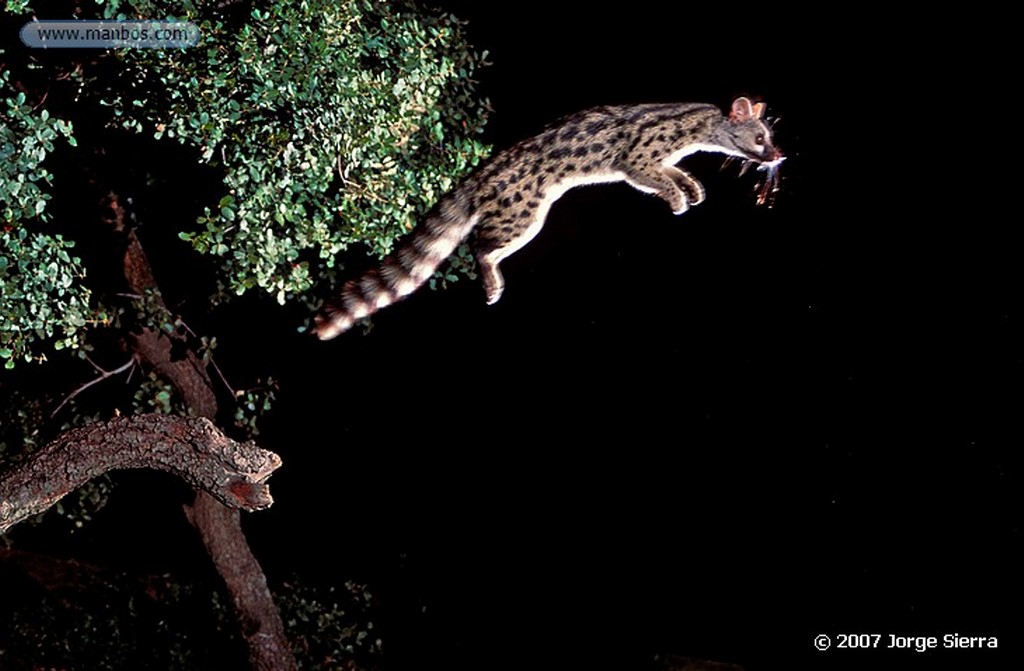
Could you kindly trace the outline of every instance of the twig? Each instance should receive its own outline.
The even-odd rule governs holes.
[[[84,358],[101,374],[98,377],[82,385],[70,393],[51,413],[50,417],[53,418],[70,401],[85,390],[101,381],[125,371],[131,368],[135,365],[135,361],[134,357],[125,364],[114,370],[110,371],[106,371],[93,362],[87,357]]]
[[[209,363],[213,368],[229,392],[233,397],[237,397],[237,393],[235,391],[229,383],[219,367],[216,363],[212,356],[208,360]]]
[[[210,352],[205,361],[211,365],[226,388],[232,397],[237,397],[236,392],[230,384],[212,356],[212,352]],[[176,317],[177,320],[186,331],[190,335],[197,340],[201,340],[194,330],[189,327],[180,317]],[[170,314],[170,310],[164,309]]]

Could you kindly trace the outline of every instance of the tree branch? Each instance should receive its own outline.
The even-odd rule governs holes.
[[[272,503],[266,481],[282,461],[276,454],[259,448],[252,442],[239,443],[227,437],[207,419],[156,415],[137,415],[110,420],[67,431],[0,478],[0,533],[28,517],[44,511],[75,489],[110,470],[133,468],[153,468],[170,472],[182,478],[195,488],[208,492],[226,506],[252,511],[269,507]]]

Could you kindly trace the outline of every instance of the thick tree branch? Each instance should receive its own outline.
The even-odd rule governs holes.
[[[110,470],[137,468],[152,468],[170,472],[181,477],[194,487],[209,493],[224,505],[247,510],[263,509],[273,504],[266,481],[282,461],[276,454],[259,448],[252,442],[239,443],[225,436],[208,419],[155,415],[139,415],[119,418],[67,431],[0,478],[0,533],[32,515],[43,512],[73,490]]]

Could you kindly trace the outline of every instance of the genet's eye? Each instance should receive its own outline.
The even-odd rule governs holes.
[[[765,144],[765,138],[764,134],[758,134],[755,139],[756,144],[761,145]]]

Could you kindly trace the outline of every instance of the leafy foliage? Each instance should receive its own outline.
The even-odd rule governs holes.
[[[155,372],[150,371],[138,386],[134,396],[133,409],[135,413],[150,413],[187,415],[187,410],[183,402],[172,386]]]
[[[125,574],[105,572],[86,565],[57,565],[52,568],[71,574],[55,586],[44,583],[31,593],[9,594],[0,608],[0,665],[12,668],[84,668],[95,669],[160,668],[193,669],[206,668],[208,660],[240,656],[234,649],[238,644],[223,598],[208,588],[179,585],[168,576],[137,577]],[[33,570],[43,574],[49,568],[44,563]],[[23,660],[32,660],[33,666],[23,665]]]
[[[54,142],[63,137],[74,146],[71,124],[51,117],[45,109],[36,112],[27,104],[24,92],[4,98],[4,118],[0,125],[0,259],[0,356],[6,368],[12,368],[19,359],[44,358],[31,347],[35,341],[52,339],[55,349],[78,346],[81,330],[93,316],[89,306],[89,291],[81,282],[84,272],[79,259],[68,254],[74,242],[28,228],[28,223],[47,221],[46,203],[51,197],[40,185],[50,185],[51,175],[42,164],[48,154],[54,150]],[[0,92],[9,91],[9,73],[3,70],[0,74]]]
[[[300,582],[291,581],[274,593],[293,643],[293,649],[300,668],[307,669],[353,668],[358,669],[379,667],[382,650],[381,632],[375,628],[373,621],[377,605],[375,597],[362,585],[349,581],[340,589],[315,590]]]
[[[15,458],[22,452],[31,452],[41,446],[40,426],[45,422],[41,405],[37,400],[17,390],[12,390],[8,393],[1,393],[7,390],[0,388],[0,464],[4,464],[6,460]]]
[[[8,594],[0,604],[0,668],[177,669],[209,669],[211,659],[245,658],[227,605],[213,585],[180,583],[172,576],[141,576],[100,570],[90,566],[45,559],[32,570],[36,579],[60,572],[68,574],[63,582],[43,583],[29,592]],[[350,669],[356,671],[381,668],[382,641],[374,623],[377,601],[364,586],[350,582],[342,588],[316,589],[294,579],[273,591],[289,630],[297,663],[301,669]]]
[[[27,0],[6,0],[5,5],[6,11],[14,15],[25,13],[31,10]]]
[[[258,419],[269,413],[276,398],[278,388],[277,383],[272,377],[253,389],[240,390],[235,393],[236,405],[234,415],[234,425],[243,431],[247,436],[252,437],[259,435]]]
[[[212,4],[146,0],[134,3],[135,11],[147,16],[175,14],[199,23],[203,38],[198,48],[177,51],[141,50],[124,52],[126,84],[106,100],[124,127],[190,145],[200,150],[200,160],[223,167],[225,194],[199,218],[199,229],[181,233],[198,251],[223,258],[226,288],[238,295],[257,286],[283,302],[312,288],[315,278],[331,277],[336,255],[354,243],[365,243],[376,256],[385,255],[429,207],[488,152],[476,138],[486,118],[486,106],[474,97],[473,73],[485,61],[466,46],[460,23],[449,15],[423,15],[407,3],[327,0],[277,1],[253,10],[243,25],[231,25],[206,9]],[[108,1],[104,6],[107,17],[120,17],[125,3]]]

